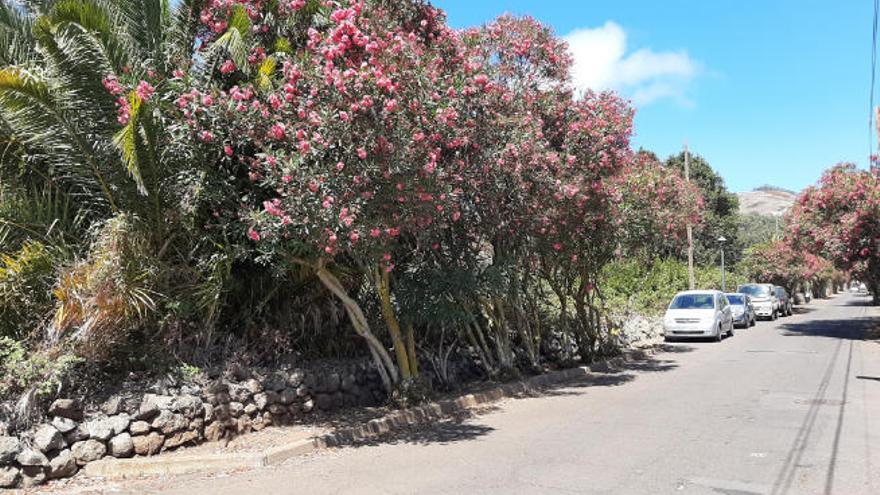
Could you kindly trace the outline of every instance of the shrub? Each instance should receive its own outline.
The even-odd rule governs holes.
[[[30,340],[51,311],[52,302],[50,289],[54,281],[57,260],[51,249],[37,241],[26,241],[16,253],[0,254],[0,337],[9,337],[22,340]]]

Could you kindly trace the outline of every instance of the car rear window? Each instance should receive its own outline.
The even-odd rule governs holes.
[[[714,299],[713,294],[683,294],[675,297],[670,306],[670,309],[714,309]]]
[[[730,304],[735,305],[743,305],[744,303],[744,296],[740,295],[727,295],[727,298]]]
[[[766,297],[770,295],[769,287],[755,284],[753,285],[748,285],[740,286],[738,292],[758,297]]]

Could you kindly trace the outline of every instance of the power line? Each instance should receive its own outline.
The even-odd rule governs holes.
[[[878,11],[880,11],[880,0],[874,0],[873,5],[873,16],[871,58],[871,82],[870,89],[869,112],[869,167],[871,166],[871,162],[870,158],[873,154],[874,146],[874,100],[877,58],[878,19]]]

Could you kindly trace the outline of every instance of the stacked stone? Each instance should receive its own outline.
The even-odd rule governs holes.
[[[154,455],[183,446],[226,439],[273,425],[291,424],[316,411],[331,411],[345,407],[376,405],[385,399],[379,374],[369,366],[358,364],[308,373],[300,369],[284,369],[267,372],[255,372],[237,368],[205,386],[154,387],[154,391],[164,392],[145,394],[138,403],[115,396],[106,401],[99,412],[86,416],[79,400],[60,399],[53,402],[47,412],[51,420],[19,436],[7,436],[5,429],[0,430],[0,488],[30,487],[50,480],[74,475],[83,465],[106,457],[123,458]]]

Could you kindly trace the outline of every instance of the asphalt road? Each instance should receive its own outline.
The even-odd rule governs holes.
[[[451,494],[473,493],[698,494],[880,494],[880,348],[875,331],[880,311],[867,305],[866,296],[843,295],[803,307],[796,316],[759,324],[719,343],[680,343],[651,360],[596,379],[548,391],[540,397],[505,401],[485,414],[289,462],[275,468],[209,478],[201,477],[127,487],[139,491],[192,495],[328,493]]]

